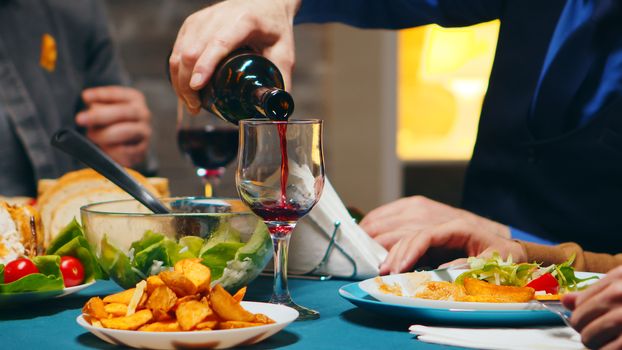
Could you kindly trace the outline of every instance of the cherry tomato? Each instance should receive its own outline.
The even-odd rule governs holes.
[[[547,273],[533,280],[525,286],[530,287],[537,291],[544,291],[550,294],[557,294],[559,290],[559,284],[556,278],[550,273]]]
[[[30,260],[26,258],[19,258],[12,261],[7,264],[4,269],[4,283],[9,283],[17,280],[23,277],[34,273],[38,273],[39,271],[35,264]]]
[[[65,287],[70,287],[75,286],[81,284],[84,280],[84,269],[82,264],[79,259],[71,256],[62,256],[61,259],[60,268],[63,278]]]

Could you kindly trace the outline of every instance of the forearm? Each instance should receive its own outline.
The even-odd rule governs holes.
[[[556,246],[549,246],[525,242],[520,242],[527,255],[527,261],[534,261],[542,263],[545,265],[562,263],[574,254],[575,258],[573,266],[580,271],[598,272],[605,273],[618,266],[622,265],[622,254],[618,254],[614,255],[589,252],[584,251],[578,244],[570,242],[561,244]]]
[[[408,28],[426,24],[434,23],[444,26],[465,26],[500,18],[505,1],[495,0],[392,0],[388,1],[378,0],[302,0],[302,4],[295,19],[296,23],[318,23],[339,22],[362,28],[372,28],[395,29]]]

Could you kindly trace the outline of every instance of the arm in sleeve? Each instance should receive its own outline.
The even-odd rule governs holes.
[[[295,23],[318,23],[339,22],[361,28],[399,29],[434,23],[446,27],[460,27],[489,21],[500,18],[505,6],[505,0],[302,0],[301,6],[295,19]]]
[[[565,243],[555,246],[549,246],[519,241],[527,255],[529,261],[534,261],[543,263],[544,265],[557,264],[561,263],[567,260],[571,255],[575,254],[575,260],[573,265],[577,270],[582,271],[596,272],[605,273],[618,266],[622,265],[622,254],[610,255],[611,254],[596,253],[584,251],[578,244],[571,242]]]
[[[129,79],[122,67],[120,60],[111,39],[108,24],[108,20],[105,7],[100,0],[94,0],[90,9],[91,26],[89,38],[86,44],[87,55],[85,87],[91,87],[113,85],[129,85]]]
[[[554,242],[547,239],[522,230],[512,226],[508,226],[510,231],[510,237],[516,240],[524,241],[529,242],[548,245],[554,245],[560,242]]]

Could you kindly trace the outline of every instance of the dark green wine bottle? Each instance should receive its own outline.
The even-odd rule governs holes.
[[[249,50],[243,49],[234,52],[219,63],[207,85],[199,91],[200,100],[203,108],[230,122],[237,124],[241,120],[251,118],[267,118],[272,120],[281,121],[287,120],[292,114],[294,109],[294,101],[290,94],[284,90],[284,82],[281,74],[277,67],[268,59]]]

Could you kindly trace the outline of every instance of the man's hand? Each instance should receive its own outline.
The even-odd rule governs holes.
[[[368,213],[360,223],[361,227],[372,237],[387,249],[391,249],[399,240],[421,230],[435,227],[455,220],[459,220],[473,227],[479,227],[478,232],[510,238],[509,227],[462,210],[440,203],[421,196],[414,196],[400,199],[380,207]]]
[[[380,265],[380,274],[397,273],[411,270],[420,259],[424,257],[446,261],[448,256],[454,256],[457,251],[462,256],[489,256],[494,252],[498,252],[504,259],[511,255],[514,262],[523,262],[527,260],[526,253],[518,242],[486,232],[475,222],[461,218],[457,218],[441,224],[423,229],[413,229],[407,226],[392,232],[396,235],[402,237],[390,250],[386,260]],[[467,262],[460,259],[440,266],[442,267]]]
[[[205,85],[212,75],[217,64],[231,52],[243,46],[249,46],[276,64],[283,74],[286,86],[290,87],[290,78],[295,59],[293,31],[293,19],[301,0],[227,0],[199,11],[187,18],[180,29],[169,61],[171,81],[176,92],[186,104],[191,113],[196,114],[201,107],[197,92]]]
[[[573,311],[570,324],[581,334],[582,341],[589,349],[622,349],[622,266],[610,271],[602,280],[582,292],[566,294],[562,300],[564,306]]]
[[[148,149],[149,141],[152,131],[150,123],[151,114],[146,104],[144,96],[141,92],[133,88],[118,86],[106,86],[86,89],[81,93],[87,108],[76,116],[76,123],[85,128],[87,137],[118,163],[126,167],[135,166],[144,160]]]

